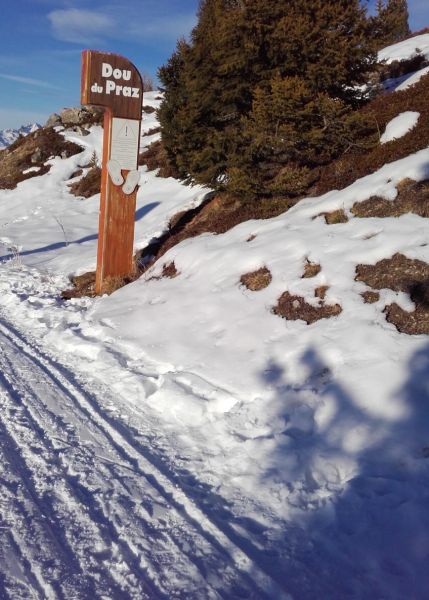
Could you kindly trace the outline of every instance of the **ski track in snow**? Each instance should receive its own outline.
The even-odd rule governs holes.
[[[3,492],[0,504],[0,580],[1,598],[16,600],[22,599],[147,598],[155,599],[284,598],[289,597],[238,544],[215,524],[190,496],[156,464],[156,457],[140,444],[124,426],[102,412],[93,393],[86,390],[65,367],[39,351],[33,342],[26,339],[0,314],[0,444],[1,454],[0,475]]]

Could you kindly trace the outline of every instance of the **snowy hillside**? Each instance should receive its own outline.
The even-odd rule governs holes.
[[[421,54],[429,60],[429,34],[423,34],[423,35],[412,37],[399,43],[385,48],[378,53],[378,61],[383,62],[390,63],[396,60],[400,61],[408,59],[417,54]]]
[[[408,291],[373,282],[380,270],[400,270],[408,261],[429,280],[429,247],[427,218],[409,210],[395,216],[362,215],[366,200],[375,198],[393,207],[412,181],[428,195],[429,147],[383,166],[344,189],[301,200],[290,211],[269,220],[244,222],[222,235],[206,234],[188,239],[170,249],[143,277],[109,296],[61,301],[60,292],[69,286],[69,276],[95,269],[99,195],[86,199],[70,195],[69,184],[84,176],[94,155],[101,157],[102,128],[94,126],[86,137],[66,130],[65,138],[83,147],[79,155],[49,158],[50,171],[0,191],[0,367],[0,448],[6,457],[0,472],[6,493],[0,507],[0,584],[10,598],[96,598],[277,599],[424,600],[427,591],[429,455],[428,447],[429,349],[428,335],[400,333],[396,324],[417,308]],[[137,201],[135,249],[142,249],[168,229],[170,220],[178,212],[201,205],[209,190],[159,178],[144,167]],[[381,131],[382,143],[419,133],[423,118],[415,111],[403,111]],[[429,41],[429,35],[385,49],[385,59],[408,56]],[[146,146],[159,137],[155,113],[145,114],[141,145]],[[155,92],[146,94],[146,104],[157,108],[160,96]]]
[[[18,129],[8,129],[0,130],[0,150],[8,146],[18,139],[20,135],[24,136],[35,131],[41,127],[38,123],[28,125],[24,126]]]

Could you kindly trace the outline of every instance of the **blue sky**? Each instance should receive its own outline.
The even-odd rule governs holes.
[[[79,105],[80,88],[80,50],[87,48],[105,50],[125,55],[143,72],[155,76],[158,67],[166,61],[174,49],[178,37],[189,33],[196,21],[197,0],[1,0],[0,31],[0,128],[15,127],[34,121],[44,122],[50,113],[59,111],[62,107]],[[410,26],[415,30],[429,25],[429,0],[409,0]]]

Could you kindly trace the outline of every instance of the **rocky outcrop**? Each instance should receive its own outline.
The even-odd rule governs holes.
[[[87,107],[78,107],[66,108],[59,114],[55,113],[51,114],[46,123],[46,127],[55,127],[60,126],[66,129],[75,131],[81,135],[86,135],[87,133],[86,127],[97,124],[101,124],[103,119],[104,111],[101,107],[85,106]]]
[[[0,152],[0,189],[14,189],[18,183],[30,178],[46,174],[52,168],[48,160],[58,156],[64,159],[82,152],[82,147],[65,139],[61,134],[56,132],[53,127],[40,129],[24,137],[19,138],[7,148]]]

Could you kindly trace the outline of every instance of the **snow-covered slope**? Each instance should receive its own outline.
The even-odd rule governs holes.
[[[19,136],[24,136],[34,132],[41,127],[39,124],[35,123],[20,127],[19,129],[8,129],[0,130],[0,150],[8,146],[18,139]]]
[[[222,236],[207,234],[187,240],[170,250],[143,278],[107,297],[62,302],[58,298],[70,273],[83,272],[95,266],[99,196],[84,201],[68,194],[68,177],[96,151],[100,156],[101,128],[94,127],[88,137],[66,132],[65,137],[82,145],[84,153],[67,159],[53,158],[49,174],[20,183],[14,191],[0,191],[0,316],[32,343],[100,392],[91,401],[92,410],[105,414],[115,437],[120,431],[130,448],[145,447],[143,453],[158,470],[146,475],[151,482],[167,473],[177,490],[177,505],[200,522],[208,539],[215,540],[256,584],[253,594],[240,587],[219,589],[219,580],[205,570],[207,582],[213,578],[213,597],[280,598],[280,588],[297,600],[330,599],[424,599],[427,589],[429,463],[428,458],[429,345],[427,336],[406,336],[385,320],[384,308],[393,302],[410,312],[414,306],[407,294],[384,289],[375,304],[364,303],[362,295],[369,287],[355,279],[358,264],[374,264],[397,253],[429,263],[428,220],[410,213],[394,218],[357,218],[351,211],[353,204],[377,196],[393,202],[404,179],[429,180],[429,148],[386,166],[340,191],[306,199],[278,218],[243,223]],[[161,179],[143,169],[136,216],[136,249],[164,231],[172,214],[201,202],[208,190],[187,187],[172,179]],[[308,325],[303,320],[287,321],[272,312],[284,291],[314,306],[339,305],[342,313]],[[265,266],[273,277],[267,288],[252,292],[239,283],[242,275]],[[168,584],[170,565],[159,560],[148,575],[158,582],[161,597],[174,597]],[[131,477],[123,475],[124,499],[118,502],[118,521],[124,518],[123,506],[135,515],[129,496],[138,487]],[[341,209],[348,221],[329,225],[323,215]],[[199,553],[189,549],[196,542],[182,529],[185,549],[199,566]],[[150,506],[154,527],[163,528],[163,508]],[[420,122],[415,116],[400,119],[399,128],[418,130]],[[163,265],[173,261],[179,274],[173,279],[162,277]],[[308,261],[321,266],[314,278],[302,278]],[[146,117],[143,134],[157,125],[154,113]],[[178,598],[198,598],[180,587],[175,590]],[[97,560],[110,560],[111,554],[103,547]],[[146,94],[147,102],[156,107],[156,94]],[[323,287],[327,296],[323,302],[315,294]],[[102,501],[97,511],[110,518]],[[98,434],[90,429],[82,437],[90,439]],[[142,137],[146,144],[158,137]]]
[[[413,37],[412,37],[399,43],[389,46],[382,50],[378,54],[378,61],[383,62],[390,63],[397,60],[400,61],[408,59],[417,54],[421,54],[429,60],[429,34],[425,34]]]

